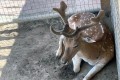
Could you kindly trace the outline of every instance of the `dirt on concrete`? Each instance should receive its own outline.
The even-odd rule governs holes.
[[[82,61],[81,70],[79,73],[74,73],[72,69],[73,67],[72,63],[68,64],[70,65],[64,66],[62,67],[58,60],[56,59],[55,54],[58,47],[59,36],[57,36],[51,33],[49,29],[49,27],[50,25],[57,26],[57,28],[61,29],[60,26],[63,26],[58,18],[57,19],[53,19],[38,21],[29,22],[16,24],[12,24],[0,26],[0,52],[3,52],[1,53],[0,54],[0,74],[1,72],[0,80],[82,80],[83,78],[88,72],[88,71],[93,67]],[[90,80],[118,80],[117,75],[117,73],[116,62],[114,58],[105,68],[96,75]]]

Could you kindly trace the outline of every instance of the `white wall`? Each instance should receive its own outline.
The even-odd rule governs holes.
[[[114,29],[115,36],[116,50],[117,66],[118,70],[118,74],[119,80],[120,80],[120,0],[111,0],[111,10],[112,8],[111,12],[113,13],[111,13],[113,21]]]

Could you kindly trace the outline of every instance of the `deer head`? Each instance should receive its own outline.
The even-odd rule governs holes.
[[[61,18],[62,19],[65,26],[64,26],[63,30],[59,31],[55,31],[51,26],[50,29],[54,34],[59,35],[63,35],[65,36],[63,40],[64,50],[61,58],[63,63],[69,62],[76,53],[80,50],[81,46],[85,46],[83,45],[86,44],[96,42],[96,41],[101,39],[104,33],[103,27],[102,26],[100,22],[100,21],[104,16],[104,11],[102,10],[101,9],[96,17],[94,14],[90,13],[84,13],[76,14],[72,16],[67,20],[65,13],[65,11],[67,7],[67,5],[62,1],[60,4],[60,8],[53,8],[54,11],[58,12]],[[85,17],[88,19],[84,19],[84,20],[80,17]],[[97,33],[98,32],[100,33]]]

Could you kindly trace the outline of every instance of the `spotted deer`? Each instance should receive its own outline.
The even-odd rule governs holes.
[[[60,8],[53,8],[54,11],[58,12],[60,16],[63,21],[65,26],[64,26],[63,30],[59,31],[54,30],[52,26],[50,28],[53,33],[57,35],[61,35],[60,38],[59,43],[59,47],[56,54],[56,57],[61,58],[61,62],[64,64],[68,64],[72,59],[73,65],[73,71],[77,73],[78,72],[80,71],[80,65],[82,60],[83,60],[93,66],[93,67],[83,79],[84,80],[89,80],[98,72],[114,57],[114,44],[112,34],[107,26],[102,21],[102,20],[104,16],[104,11],[102,10],[100,10],[97,16],[95,14],[88,12],[84,12],[75,14],[68,18],[68,21],[66,17],[65,11],[67,7],[67,6],[63,0],[60,4]]]

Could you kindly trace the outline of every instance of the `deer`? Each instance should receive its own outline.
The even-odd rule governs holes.
[[[96,15],[90,12],[83,12],[74,14],[67,19],[65,12],[67,8],[67,4],[63,1],[60,2],[60,7],[58,8],[53,8],[53,10],[57,12],[60,16],[64,24],[63,30],[57,31],[51,26],[50,27],[51,32],[52,32],[57,35],[60,35],[59,44],[59,45],[58,49],[56,53],[56,57],[60,59],[62,64],[68,64],[71,60],[73,63],[73,70],[76,74],[77,73],[80,71],[80,65],[82,60],[83,60],[89,64],[93,66],[93,67],[87,74],[83,79],[84,80],[90,80],[96,74],[109,62],[111,61],[114,56],[114,42],[112,33],[109,29],[107,25],[103,22],[103,18],[105,15],[104,10],[100,10],[98,14]]]

